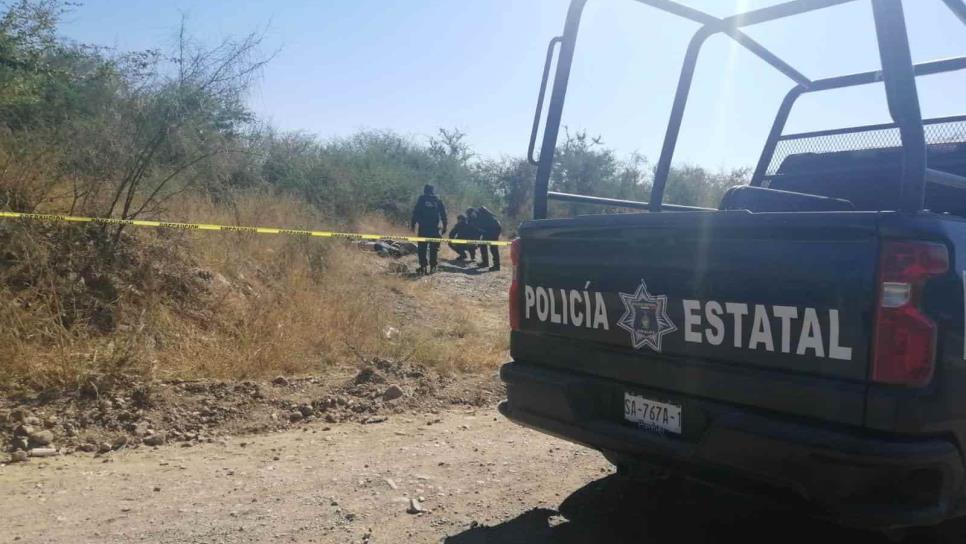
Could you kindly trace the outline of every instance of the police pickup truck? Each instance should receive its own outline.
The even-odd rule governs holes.
[[[556,62],[537,173],[534,220],[523,223],[510,251],[515,267],[510,295],[511,357],[500,371],[508,393],[499,410],[516,423],[598,449],[624,473],[654,472],[673,474],[738,488],[800,497],[822,514],[856,526],[884,529],[933,524],[966,511],[966,343],[964,296],[966,277],[966,116],[922,120],[916,77],[966,69],[966,56],[912,64],[900,0],[871,0],[882,70],[810,80],[743,32],[743,27],[843,3],[815,0],[787,2],[722,20],[666,0],[638,0],[701,23],[688,51],[648,204],[547,191],[583,0],[572,0],[563,34],[551,41],[531,144],[532,155],[553,57]],[[750,184],[728,190],[717,209],[694,208],[661,202],[698,52],[707,36],[724,33],[795,81],[780,109]],[[803,94],[858,85],[884,86],[892,123],[792,135],[782,129],[797,98]],[[548,219],[548,199],[648,211]],[[966,8],[960,0],[944,2],[965,23]]]

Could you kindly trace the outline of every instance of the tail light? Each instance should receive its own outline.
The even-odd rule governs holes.
[[[510,249],[511,262],[513,267],[512,276],[512,280],[509,292],[509,318],[511,330],[519,330],[521,317],[520,306],[521,273],[520,270],[520,254],[521,248],[520,243],[520,239],[516,238],[511,242]]]
[[[920,387],[928,384],[932,378],[935,364],[937,325],[921,311],[922,294],[925,283],[931,278],[945,273],[949,270],[948,252],[943,244],[922,242],[888,241],[882,244],[879,268],[878,302],[874,340],[871,378],[874,382]]]

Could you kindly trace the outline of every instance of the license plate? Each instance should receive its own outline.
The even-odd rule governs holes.
[[[681,420],[682,410],[680,406],[661,402],[625,392],[624,399],[624,418],[628,421],[636,423],[646,427],[667,431],[677,434],[682,434]]]

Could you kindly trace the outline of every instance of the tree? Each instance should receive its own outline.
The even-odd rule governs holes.
[[[103,165],[111,188],[102,214],[129,220],[146,212],[158,212],[166,199],[189,187],[197,179],[190,176],[194,168],[219,155],[243,152],[240,130],[254,119],[243,102],[254,78],[269,59],[257,56],[262,36],[253,32],[239,40],[227,39],[210,48],[202,47],[187,37],[185,25],[182,21],[176,54],[169,59],[159,56],[145,57],[145,64],[158,63],[154,70],[128,73],[131,79],[121,98],[113,129],[109,135],[119,150],[118,157]],[[114,239],[120,235],[122,226],[117,228]],[[172,64],[174,69],[168,73],[164,70]]]
[[[465,166],[469,160],[475,156],[469,145],[465,140],[466,134],[458,129],[452,129],[438,128],[438,137],[431,137],[429,141],[429,150],[430,154],[439,160],[451,160],[460,165]]]

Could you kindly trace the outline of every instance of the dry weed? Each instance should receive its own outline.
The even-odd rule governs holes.
[[[258,378],[284,374],[315,373],[330,365],[363,357],[407,358],[448,371],[492,370],[505,356],[507,344],[503,304],[453,304],[452,297],[422,287],[415,281],[385,273],[382,261],[344,241],[247,234],[131,230],[125,238],[124,258],[115,257],[95,274],[108,279],[113,298],[103,303],[111,311],[108,328],[92,327],[94,312],[104,308],[91,306],[89,289],[66,284],[65,277],[84,274],[81,261],[58,262],[58,252],[65,251],[62,226],[37,230],[25,225],[16,235],[21,245],[12,258],[18,265],[0,263],[0,379],[36,388],[105,388],[120,380],[131,378]],[[294,200],[258,194],[242,194],[229,205],[188,198],[176,203],[174,220],[335,230],[309,207]],[[367,232],[405,233],[405,228],[371,215],[350,228]],[[30,279],[26,284],[12,285],[14,271]]]

